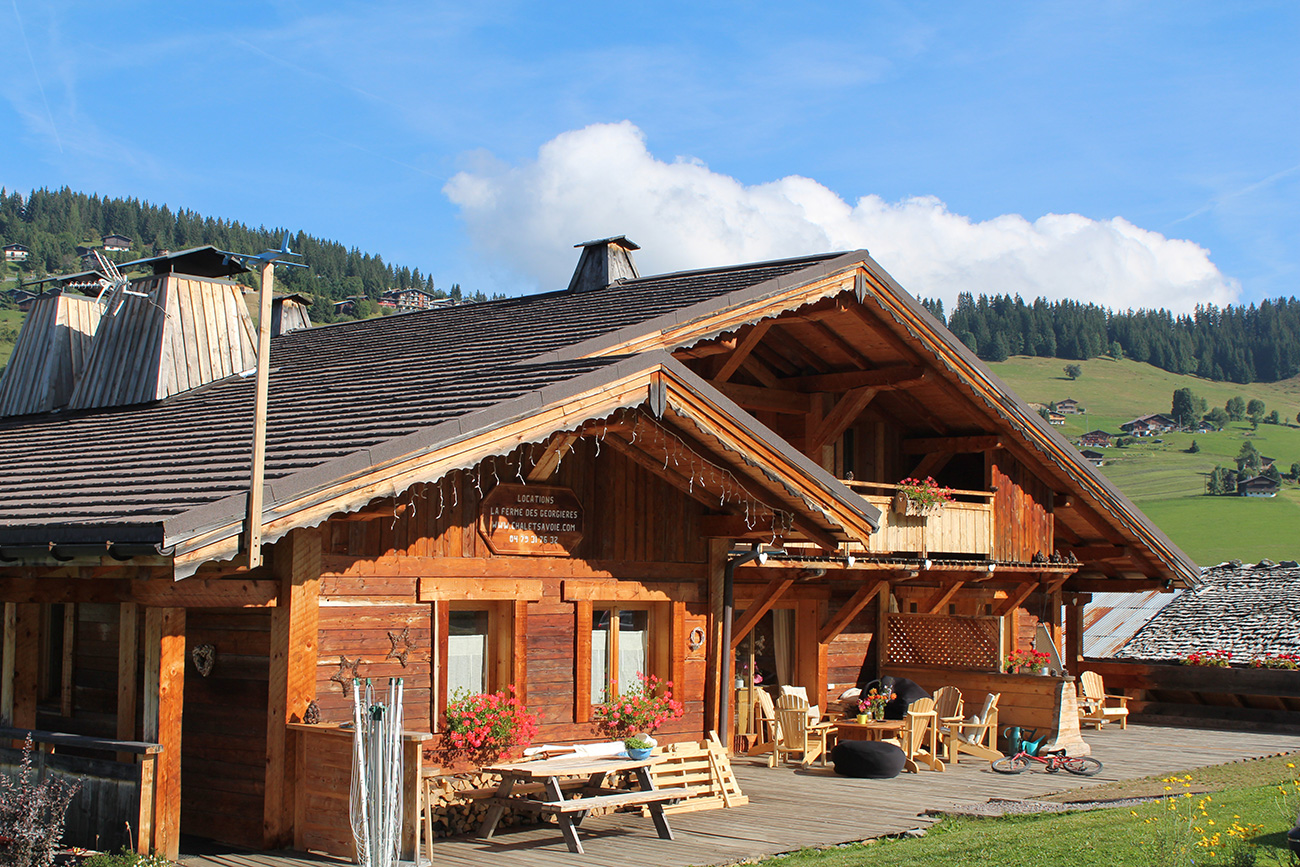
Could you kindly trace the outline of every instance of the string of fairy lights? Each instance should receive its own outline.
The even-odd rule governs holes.
[[[581,440],[589,438],[593,444],[593,457],[599,457],[606,439],[612,432],[628,432],[627,446],[638,446],[646,454],[663,455],[662,470],[673,470],[685,483],[688,494],[694,497],[696,486],[718,497],[718,507],[725,510],[728,505],[743,512],[746,529],[752,531],[759,527],[771,527],[771,546],[794,532],[794,515],[791,511],[772,507],[752,492],[736,474],[699,454],[688,442],[674,432],[648,418],[638,409],[623,409],[601,423],[599,433],[595,433],[595,424],[581,428],[555,446],[553,472],[558,472],[565,458],[575,450]],[[528,484],[528,473],[538,466],[552,447],[548,442],[523,443],[507,454],[494,456],[460,471],[468,476],[479,498],[504,480]],[[435,522],[460,505],[460,489],[455,472],[449,472],[431,485],[436,494],[426,488],[424,494],[431,501],[435,495],[438,502]],[[413,487],[407,493],[403,511],[414,517],[420,496]],[[395,527],[399,515],[395,509],[393,519]]]

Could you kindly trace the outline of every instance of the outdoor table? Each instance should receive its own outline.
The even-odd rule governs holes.
[[[555,815],[570,852],[582,854],[583,850],[575,829],[591,809],[598,807],[632,805],[646,805],[660,839],[674,839],[663,811],[663,803],[690,796],[692,789],[656,789],[648,768],[660,759],[656,757],[636,760],[620,756],[565,756],[557,758],[500,764],[482,769],[487,772],[501,774],[501,783],[488,802],[490,806],[479,831],[479,837],[492,838],[506,807]],[[632,772],[639,789],[608,788],[603,785],[607,776],[619,772]],[[578,797],[566,799],[560,777],[588,777]],[[517,782],[542,784],[540,798],[530,798],[527,793],[511,794]]]

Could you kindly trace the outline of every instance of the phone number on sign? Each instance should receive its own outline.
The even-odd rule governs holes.
[[[509,543],[538,545],[539,544],[557,544],[559,540],[559,536],[551,535],[519,534],[512,534],[508,536]]]

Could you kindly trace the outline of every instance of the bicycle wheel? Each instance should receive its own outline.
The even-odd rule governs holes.
[[[1076,775],[1089,776],[1097,774],[1103,767],[1101,762],[1091,757],[1065,757],[1061,759],[1060,766],[1069,772]]]
[[[1002,758],[991,762],[990,766],[993,771],[1005,774],[1018,774],[1023,772],[1029,767],[1029,760],[1022,755],[1015,755]]]

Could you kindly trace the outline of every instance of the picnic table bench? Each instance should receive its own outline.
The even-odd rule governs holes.
[[[556,816],[563,837],[570,851],[581,855],[584,851],[577,835],[577,827],[592,809],[623,806],[644,806],[652,819],[659,838],[674,839],[663,810],[663,804],[691,796],[696,790],[687,788],[657,789],[648,769],[659,758],[631,759],[621,756],[567,756],[535,761],[500,764],[484,769],[501,775],[501,782],[494,794],[487,799],[490,807],[479,830],[479,837],[492,838],[507,807]],[[639,788],[621,789],[603,785],[608,775],[630,771]],[[586,785],[579,787],[577,797],[566,798],[566,790],[575,791],[571,781],[562,782],[561,777],[587,777]],[[529,794],[541,795],[534,799]]]

